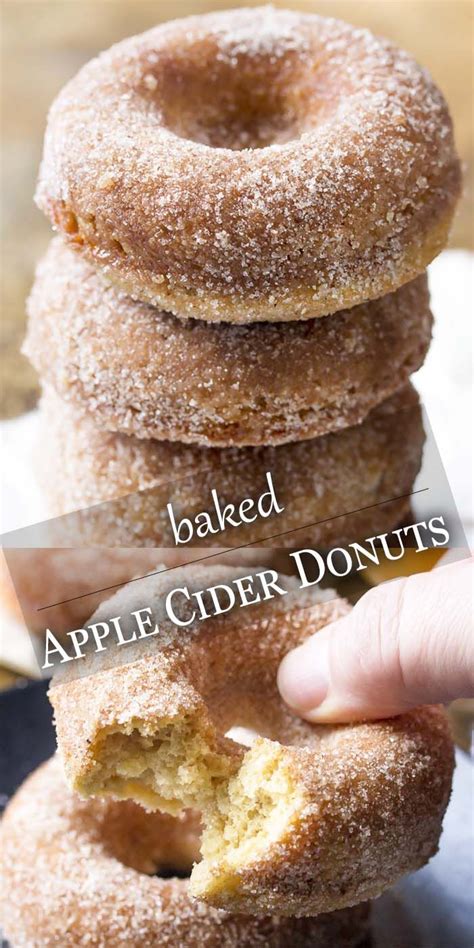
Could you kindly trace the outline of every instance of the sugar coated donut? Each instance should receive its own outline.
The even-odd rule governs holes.
[[[87,656],[61,668],[49,691],[56,718],[58,743],[70,784],[81,795],[132,799],[148,808],[177,813],[184,807],[198,808],[203,814],[202,858],[189,877],[191,894],[217,907],[240,912],[303,916],[339,909],[377,896],[403,874],[421,867],[436,851],[451,784],[453,752],[444,710],[433,707],[420,709],[388,721],[340,726],[313,726],[295,717],[280,699],[275,681],[279,663],[286,652],[328,623],[344,615],[349,607],[330,590],[300,590],[292,579],[277,578],[284,594],[264,599],[265,584],[242,570],[194,565],[175,573],[150,577],[123,589],[100,607],[91,621],[101,622],[120,615],[124,638],[131,638],[132,611],[147,606],[160,631],[146,642]],[[247,605],[216,616],[210,586],[220,588],[243,582]],[[228,736],[237,727],[255,732],[250,748]]]
[[[85,66],[59,95],[50,112],[36,201],[66,238],[131,295],[181,316],[238,322],[290,320],[326,315],[386,294],[418,275],[444,246],[460,188],[460,172],[447,105],[429,76],[406,54],[370,32],[314,15],[260,7],[211,14],[170,22],[118,44]]]
[[[189,812],[176,818],[157,813],[151,814],[130,802],[83,801],[67,789],[57,757],[32,774],[9,805],[0,828],[0,898],[2,925],[14,948],[178,948],[282,948],[289,945],[300,948],[357,948],[368,929],[368,906],[363,905],[337,913],[307,919],[261,918],[231,914],[191,901],[186,876],[199,850],[199,820]]]
[[[29,329],[25,351],[42,377],[64,397],[90,411],[103,428],[142,437],[220,446],[274,444],[313,437],[362,421],[368,411],[399,388],[421,364],[429,345],[432,323],[426,277],[420,277],[394,293],[326,319],[287,324],[213,325],[194,320],[181,320],[134,301],[112,288],[92,266],[55,240],[40,268],[29,303]]]
[[[165,507],[169,501],[178,515],[189,517],[209,508],[213,488],[226,503],[237,503],[247,497],[257,497],[265,488],[267,471],[271,474],[278,501],[285,511],[267,521],[259,518],[254,522],[196,543],[202,546],[223,545],[228,547],[268,539],[272,547],[325,546],[374,535],[397,526],[409,511],[410,493],[421,462],[424,435],[420,405],[415,391],[410,385],[374,409],[362,424],[319,438],[275,447],[220,449],[144,440],[105,432],[96,426],[95,419],[61,400],[50,390],[45,393],[42,403],[37,471],[51,514],[59,515],[100,503],[71,524],[73,531],[80,530],[83,542],[117,545],[176,546]]]

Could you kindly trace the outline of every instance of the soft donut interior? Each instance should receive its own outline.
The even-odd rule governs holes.
[[[206,815],[206,821],[201,843],[202,860],[194,867],[191,877],[191,891],[197,897],[213,896],[223,889],[230,895],[239,888],[238,868],[261,858],[272,843],[283,840],[296,824],[302,805],[301,792],[294,782],[287,766],[282,748],[278,744],[259,738],[245,755],[241,766],[217,795],[215,807]]]
[[[293,827],[301,808],[301,794],[288,767],[284,747],[266,738],[257,737],[249,749],[228,738],[220,737],[211,726],[191,718],[162,723],[151,731],[143,722],[127,732],[116,730],[105,732],[91,749],[97,764],[93,774],[75,786],[82,794],[131,799],[148,808],[176,815],[184,809],[196,809],[202,812],[204,827],[201,843],[202,860],[195,866],[191,875],[191,892],[204,896],[224,886],[228,892],[238,885],[237,871],[240,866],[262,856],[271,842],[284,839]]]
[[[126,731],[112,730],[105,732],[91,750],[97,763],[93,776],[79,782],[77,789],[87,795],[110,795],[122,799],[133,799],[150,810],[158,810],[175,815],[185,808],[198,808],[205,812],[210,805],[219,785],[229,779],[235,762],[235,751],[227,754],[219,746],[219,741],[194,726],[192,722],[183,717],[177,721],[161,722],[161,726],[152,731],[144,723]]]

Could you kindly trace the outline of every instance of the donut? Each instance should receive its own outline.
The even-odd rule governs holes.
[[[9,805],[0,828],[0,898],[2,925],[15,948],[176,948],[282,948],[290,945],[299,948],[354,948],[361,944],[368,927],[368,907],[363,905],[337,913],[306,919],[262,918],[227,913],[190,900],[186,876],[199,849],[199,819],[190,812],[174,818],[158,813],[149,813],[132,803],[107,801],[83,801],[67,789],[57,758],[53,758],[30,776]]]
[[[37,472],[51,515],[59,516],[84,507],[82,517],[65,518],[64,528],[73,532],[73,546],[78,542],[105,545],[147,545],[176,548],[166,507],[169,501],[177,515],[189,517],[209,508],[213,488],[224,501],[236,504],[246,497],[257,497],[266,487],[266,474],[270,471],[279,505],[285,508],[278,516],[248,524],[202,540],[194,538],[195,545],[235,547],[247,543],[262,543],[268,536],[271,547],[328,546],[379,534],[399,524],[409,511],[410,493],[421,462],[424,434],[421,412],[417,394],[410,385],[374,409],[362,424],[320,438],[273,447],[217,449],[148,440],[104,432],[95,425],[95,419],[60,399],[50,390],[45,392],[41,410]]]
[[[107,284],[100,273],[56,239],[40,267],[29,303],[29,329],[24,351],[40,374],[61,396],[91,412],[102,427],[134,436],[216,446],[273,444],[316,437],[363,420],[369,410],[406,383],[411,373],[420,367],[429,346],[432,322],[426,276],[419,277],[393,294],[326,319],[288,324],[263,323],[246,326],[214,325],[194,320],[181,320],[130,299]]]
[[[236,912],[304,916],[337,910],[378,896],[404,874],[418,869],[435,853],[449,796],[453,766],[452,744],[444,711],[437,707],[422,708],[386,721],[334,726],[313,726],[296,717],[279,698],[276,682],[278,665],[287,651],[348,611],[348,605],[331,591],[300,590],[292,579],[278,580],[286,595],[265,596],[264,573],[193,564],[173,575],[162,574],[121,590],[95,613],[92,622],[106,622],[113,616],[121,616],[123,638],[130,639],[133,622],[132,611],[147,606],[159,633],[124,648],[88,654],[77,663],[61,666],[48,693],[54,708],[58,742],[69,784],[81,795],[131,799],[149,809],[177,813],[183,808],[198,808],[203,814],[202,857],[190,875],[190,894],[213,906]],[[210,588],[237,587],[240,581],[246,605],[216,616]],[[255,732],[249,748],[229,737],[233,728]],[[217,595],[225,607],[227,593]],[[171,594],[172,616],[167,606]]]
[[[176,20],[119,43],[86,65],[61,92],[50,110],[35,201],[65,238],[130,295],[180,316],[238,323],[302,319],[329,314],[387,294],[420,274],[445,245],[460,187],[460,171],[447,104],[425,70],[391,43],[333,19],[259,6]]]

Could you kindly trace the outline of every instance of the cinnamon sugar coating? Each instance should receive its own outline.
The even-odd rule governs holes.
[[[170,870],[187,873],[199,850],[199,819],[190,812],[174,818],[158,813],[151,814],[132,803],[94,800],[85,802],[67,789],[58,758],[53,758],[29,777],[10,804],[0,827],[0,898],[2,925],[15,948],[177,948],[287,948],[356,948],[364,938],[368,922],[368,907],[363,905],[337,913],[306,919],[257,918],[230,914],[190,900],[187,880],[176,877],[166,878]]]
[[[238,323],[302,319],[329,314],[387,294],[419,274],[445,245],[460,186],[460,171],[447,104],[427,73],[393,44],[337,20],[260,6],[176,20],[121,42],[86,65],[58,96],[50,111],[36,201],[67,240],[131,295],[180,316]]]
[[[277,499],[286,509],[277,516],[221,533],[219,544],[230,547],[279,535],[267,543],[271,547],[328,546],[378,534],[396,527],[408,513],[412,487],[420,466],[424,436],[420,405],[415,391],[410,385],[374,409],[362,424],[316,439],[272,447],[216,449],[147,440],[104,432],[97,427],[94,418],[59,400],[53,392],[47,390],[42,403],[37,471],[52,515],[60,515],[96,504],[102,505],[89,511],[72,527],[84,532],[81,542],[118,545],[176,546],[165,507],[170,501],[177,516],[191,517],[209,507],[212,488],[224,502],[238,504],[245,497],[257,497],[265,488],[266,472],[271,472]],[[216,540],[194,538],[196,545],[215,545]]]
[[[190,882],[192,895],[214,906],[240,912],[303,916],[339,909],[378,895],[405,873],[419,868],[436,852],[442,820],[449,797],[453,764],[452,745],[444,711],[435,707],[419,709],[390,720],[339,726],[313,726],[296,717],[279,696],[275,679],[280,661],[287,652],[350,608],[330,590],[299,590],[295,581],[280,578],[287,595],[214,616],[207,591],[200,598],[211,617],[200,621],[194,596],[173,595],[173,610],[184,627],[172,624],[163,607],[169,590],[187,588],[190,594],[216,584],[230,584],[246,574],[241,570],[193,565],[178,572],[149,578],[122,590],[94,614],[94,623],[121,615],[125,637],[130,635],[132,610],[148,605],[160,632],[148,641],[84,658],[79,667],[62,666],[49,689],[56,719],[58,742],[69,783],[82,795],[133,799],[146,807],[174,813],[182,806],[198,807],[203,813],[202,859],[193,869]],[[229,738],[236,724],[258,735],[249,748]]]
[[[421,366],[429,344],[432,323],[426,277],[421,276],[392,294],[325,319],[284,324],[264,323],[245,326],[214,325],[194,320],[181,320],[130,299],[113,288],[92,266],[55,239],[39,269],[29,303],[29,330],[24,350],[40,374],[64,398],[89,411],[104,429],[138,436],[214,446],[274,444],[316,437],[363,420],[369,410],[407,382],[411,373]]]

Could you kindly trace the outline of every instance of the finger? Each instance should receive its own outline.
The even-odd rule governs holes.
[[[313,636],[304,644],[287,655],[280,666],[278,683],[283,699],[306,719],[315,722],[343,722],[393,716],[421,704],[442,703],[474,694],[473,615],[473,559],[388,583],[367,592],[347,616]]]

